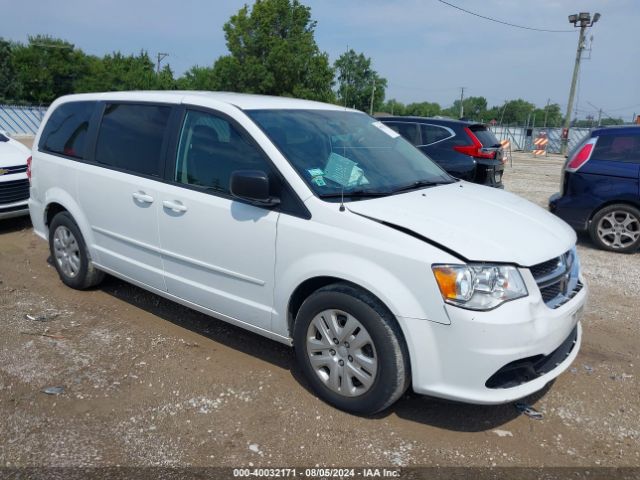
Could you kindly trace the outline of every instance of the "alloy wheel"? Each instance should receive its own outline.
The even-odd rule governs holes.
[[[622,249],[628,247],[637,241],[640,236],[640,219],[628,212],[623,210],[614,210],[601,218],[598,223],[597,228],[597,233],[600,240],[606,245],[614,249]]]

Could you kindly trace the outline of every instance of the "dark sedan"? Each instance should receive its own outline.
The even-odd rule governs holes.
[[[380,116],[379,120],[400,134],[437,163],[453,176],[465,180],[494,187],[503,188],[502,179],[504,169],[503,158],[503,150],[500,143],[491,131],[483,124],[472,122],[441,118],[386,116]]]

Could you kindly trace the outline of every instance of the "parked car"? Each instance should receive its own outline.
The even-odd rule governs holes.
[[[36,234],[49,241],[51,258],[63,283],[80,290],[99,284],[104,271],[164,297],[295,348],[297,359],[312,388],[326,401],[349,412],[372,413],[389,407],[411,385],[417,393],[480,404],[506,403],[539,390],[571,365],[581,343],[580,317],[587,293],[575,248],[576,233],[557,217],[515,195],[454,179],[394,131],[361,112],[332,105],[294,99],[225,93],[163,92],[124,92],[67,96],[51,105],[35,140],[32,162],[30,212]]]
[[[27,176],[27,160],[30,155],[30,150],[21,143],[10,137],[5,131],[0,131],[0,219],[8,218],[25,215],[28,215],[29,183]]]
[[[588,231],[591,238],[598,247],[606,250],[627,253],[636,251],[640,246],[640,126],[618,126],[595,129],[578,145],[569,154],[562,170],[560,192],[553,195],[549,200],[549,209],[579,231]]]
[[[378,119],[401,135],[437,163],[454,177],[476,183],[494,187],[503,188],[502,178],[504,171],[504,153],[500,143],[492,132],[483,124],[467,121],[439,118],[388,116],[383,116]]]

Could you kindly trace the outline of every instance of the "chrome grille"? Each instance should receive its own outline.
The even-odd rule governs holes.
[[[0,167],[0,175],[8,175],[12,174],[23,173],[27,171],[27,166],[28,165],[25,164],[21,165],[5,167]]]
[[[563,305],[573,298],[584,287],[579,280],[580,266],[576,251],[573,249],[560,256],[530,267],[530,270],[540,290],[542,298],[546,305],[550,308],[556,309]]]

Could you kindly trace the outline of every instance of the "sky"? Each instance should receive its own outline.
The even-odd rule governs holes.
[[[590,59],[582,61],[577,98],[578,116],[596,115],[601,108],[604,116],[621,117],[627,121],[640,112],[640,0],[452,0],[448,2],[489,17],[530,27],[570,31],[561,33],[538,32],[506,26],[467,14],[435,0],[302,0],[311,10],[312,18],[317,21],[316,40],[320,49],[328,53],[332,63],[349,47],[371,58],[375,70],[388,81],[386,96],[406,103],[424,101],[438,102],[445,108],[460,96],[460,87],[465,87],[465,96],[485,96],[490,106],[501,105],[508,99],[522,98],[542,107],[549,100],[560,105],[565,112],[578,39],[578,29],[568,22],[567,15],[581,11],[602,14],[600,21],[587,31],[587,39],[593,35]],[[101,55],[115,51],[137,53],[144,48],[153,59],[159,51],[170,55],[165,59],[178,76],[193,65],[208,66],[227,52],[222,26],[243,5],[252,1],[220,0],[104,0],[0,0],[0,37],[26,43],[28,35],[45,34],[65,39],[90,54]]]

